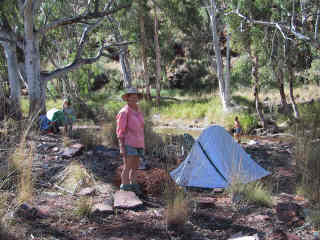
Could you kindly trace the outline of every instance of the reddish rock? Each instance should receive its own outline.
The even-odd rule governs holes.
[[[174,186],[174,184],[172,180],[165,170],[157,168],[152,168],[154,169],[144,170],[138,170],[137,173],[137,182],[140,186],[141,189],[143,193],[148,194],[155,196],[158,196],[162,194],[167,184],[172,182]],[[114,184],[118,187],[120,186],[121,178],[120,179],[122,169],[121,165],[116,171],[116,176],[114,180]]]

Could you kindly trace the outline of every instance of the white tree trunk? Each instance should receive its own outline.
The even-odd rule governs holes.
[[[224,66],[223,65],[223,60],[221,54],[221,50],[220,39],[217,27],[217,8],[216,1],[214,0],[210,0],[210,6],[208,10],[210,17],[212,31],[212,35],[213,47],[214,48],[217,65],[217,69],[216,69],[219,85],[219,89],[221,100],[223,107],[224,111],[228,111],[230,105],[229,100],[226,93],[227,91],[225,82],[223,70]]]
[[[131,71],[129,62],[127,56],[127,47],[123,47],[123,48],[120,54],[120,61],[122,72],[123,77],[124,81],[124,87],[126,88],[130,88],[132,85]]]
[[[141,9],[140,12],[140,24],[141,42],[141,53],[143,68],[143,74],[144,82],[146,89],[146,95],[149,100],[151,99],[150,86],[149,74],[147,60],[146,47],[147,49],[147,39],[145,29],[145,24],[144,20],[143,9]]]
[[[316,24],[315,24],[314,39],[317,40],[318,38],[318,31],[319,27],[320,15],[320,8],[318,8],[317,11]]]
[[[154,37],[156,56],[156,90],[157,94],[156,99],[157,105],[160,105],[160,100],[161,82],[161,55],[159,43],[158,28],[158,19],[157,12],[157,8],[155,5],[154,12],[155,14],[154,19]]]
[[[124,87],[126,88],[130,88],[132,85],[132,78],[130,66],[127,55],[128,51],[128,46],[126,45],[120,47],[120,53],[119,55],[122,72],[124,83]],[[119,42],[123,42],[123,38],[121,34],[119,28],[120,28],[120,24],[113,18],[114,17],[108,16],[109,21],[113,24],[113,33],[115,37],[115,39]]]
[[[16,47],[15,44],[10,43],[6,42],[1,42],[2,47],[3,46],[8,67],[8,74],[10,89],[10,96],[11,102],[10,106],[11,110],[10,114],[13,114],[15,118],[19,119],[22,117],[21,110],[20,98],[21,94],[21,86],[19,77],[18,72],[19,72],[18,67],[16,51]]]
[[[34,18],[33,14],[34,14],[32,1],[27,3],[24,9],[24,16],[25,50],[24,48],[25,56],[25,71],[29,89],[28,88],[29,98],[29,115],[31,116],[38,113],[46,111],[45,106],[45,95],[46,89],[43,85],[41,81],[40,74],[40,60],[39,43],[37,38],[33,30],[34,28]]]
[[[227,33],[226,57],[226,67],[225,82],[225,97],[227,105],[229,105],[231,100],[230,85],[230,77],[231,65],[230,48],[230,33]]]

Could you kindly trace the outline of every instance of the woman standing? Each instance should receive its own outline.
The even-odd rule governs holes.
[[[143,157],[144,151],[144,118],[142,113],[139,108],[137,102],[142,99],[142,94],[138,92],[135,88],[129,88],[126,93],[122,95],[122,99],[128,103],[121,109],[116,118],[117,120],[117,131],[116,129],[117,137],[119,142],[120,154],[122,156],[124,165],[121,176],[121,182],[120,189],[125,190],[132,190],[139,194],[140,192],[139,186],[136,182],[136,171],[139,166],[140,162],[140,157]]]

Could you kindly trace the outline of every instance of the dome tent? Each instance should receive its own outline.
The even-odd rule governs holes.
[[[233,182],[231,181],[239,181],[243,183],[246,183],[257,180],[270,174],[270,173],[257,164],[244,150],[222,126],[214,125],[205,129],[196,141],[186,159],[174,170],[169,173],[176,183],[181,186],[209,188],[225,188]]]

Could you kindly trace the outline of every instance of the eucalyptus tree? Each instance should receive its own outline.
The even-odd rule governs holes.
[[[52,1],[40,0],[4,0],[0,2],[1,14],[0,36],[1,43],[11,54],[15,55],[12,49],[19,49],[23,56],[23,67],[15,65],[15,60],[9,61],[7,56],[8,68],[8,72],[18,72],[21,77],[25,76],[28,87],[29,101],[30,105],[29,110],[29,114],[33,114],[41,111],[45,111],[46,91],[47,82],[79,67],[85,64],[91,64],[97,61],[103,56],[110,56],[104,52],[114,44],[119,46],[124,44],[116,42],[104,42],[99,36],[99,32],[107,17],[126,8],[130,7],[130,1],[122,0],[118,6],[115,0],[104,0],[86,1],[74,0],[68,1],[56,0]],[[63,65],[56,68],[44,69],[43,63],[51,56],[41,54],[41,51],[48,42],[55,46],[63,45],[62,49],[69,52],[70,56]],[[72,35],[64,36],[60,35],[61,29],[70,29],[74,28],[78,31],[72,31]],[[77,44],[70,44],[69,49],[64,49],[65,43],[70,39]],[[16,74],[13,78],[19,78]]]
[[[310,60],[310,49],[313,48],[318,55],[320,48],[319,33],[320,3],[316,0],[299,0],[285,1],[277,0],[269,1],[261,0],[253,2],[251,1],[244,0],[240,1],[232,1],[233,7],[231,13],[243,20],[240,22],[254,26],[259,26],[275,30],[283,39],[284,44],[283,44],[285,64],[289,77],[290,97],[295,117],[300,117],[295,102],[293,92],[293,87],[294,73],[302,69],[295,64],[296,63],[300,66],[301,61]],[[270,6],[265,10],[267,11],[272,10],[273,18],[260,18],[259,16],[251,15],[247,12],[246,4],[260,5],[267,4]],[[309,67],[307,63],[301,68],[305,69]],[[303,54],[300,54],[304,48]],[[291,46],[290,50],[287,46]],[[279,11],[283,14],[278,14]]]
[[[151,93],[150,78],[148,65],[147,54],[147,50],[149,43],[148,45],[146,30],[146,18],[148,17],[148,13],[149,9],[147,0],[141,0],[138,2],[139,6],[139,23],[141,39],[141,53],[143,72],[143,78],[145,83],[146,89],[146,95],[147,99],[151,100]]]
[[[220,38],[221,32],[225,30],[226,26],[227,25],[223,24],[224,18],[223,20],[224,13],[223,8],[219,6],[219,2],[215,0],[209,0],[207,9],[210,17],[212,36],[213,47],[215,52],[216,64],[216,70],[218,78],[219,84],[219,88],[220,96],[224,111],[228,111],[230,108],[230,63],[229,61],[231,57],[227,56],[227,62],[226,64],[228,68],[225,75],[224,72],[224,65],[221,52],[221,47]],[[227,34],[227,52],[229,55],[229,44],[230,36],[231,35]],[[217,27],[220,26],[220,28]]]

